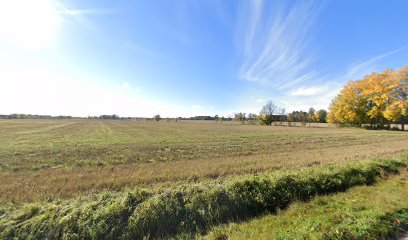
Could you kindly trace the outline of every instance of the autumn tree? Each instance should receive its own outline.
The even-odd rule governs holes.
[[[364,123],[368,123],[378,128],[383,128],[386,123],[397,122],[403,124],[407,123],[407,117],[408,113],[407,106],[408,105],[407,94],[408,67],[404,67],[395,71],[388,69],[380,73],[373,73],[364,77],[363,79],[355,81],[351,81],[347,84],[344,87],[332,102],[329,108],[330,112],[327,118],[330,123],[338,123],[345,124],[360,125]]]
[[[362,95],[362,87],[361,81],[349,81],[335,98],[329,107],[328,121],[331,123],[342,124],[360,125],[366,122],[366,113],[368,108],[367,104],[368,102],[365,96]]]
[[[388,120],[396,123],[400,123],[402,127],[402,130],[404,130],[404,126],[408,121],[408,66],[406,66],[392,73],[392,77],[397,84],[397,87],[392,90],[390,94],[393,100],[387,107],[384,113],[384,117]]]

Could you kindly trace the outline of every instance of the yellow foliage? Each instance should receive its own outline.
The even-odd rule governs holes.
[[[369,122],[383,124],[388,121],[396,122],[401,121],[402,118],[407,117],[408,109],[408,65],[395,71],[390,69],[386,70],[381,73],[373,73],[364,77],[363,79],[355,81],[349,81],[340,92],[336,98],[332,102],[329,108],[330,112],[327,119],[331,123],[337,123],[360,124]]]

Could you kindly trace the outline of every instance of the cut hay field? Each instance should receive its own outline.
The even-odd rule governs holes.
[[[164,189],[171,186],[185,183],[228,179],[245,175],[318,166],[322,166],[382,157],[408,154],[408,133],[395,131],[370,131],[359,129],[279,127],[249,125],[166,122],[111,121],[105,120],[0,120],[0,203],[11,202],[26,202],[70,197],[105,190],[119,191],[127,187],[141,186],[156,189]]]
[[[0,239],[162,239],[167,238],[186,239],[206,237],[218,239],[238,238],[242,234],[254,239],[267,238],[274,231],[284,230],[284,224],[295,224],[306,230],[301,233],[282,233],[285,239],[303,238],[308,235],[308,226],[328,211],[328,223],[315,229],[327,229],[331,235],[323,236],[316,232],[317,238],[337,239],[336,223],[343,224],[340,233],[346,236],[378,236],[377,225],[392,236],[397,236],[407,224],[406,180],[408,169],[408,133],[396,131],[375,131],[347,128],[317,128],[183,122],[152,122],[93,120],[1,120],[0,125]],[[360,212],[348,211],[358,224],[349,224],[345,219],[337,219],[337,214],[354,204],[342,199],[360,199]],[[294,216],[293,208],[308,214],[288,221],[288,216]],[[334,203],[323,210],[318,206],[322,200]],[[268,230],[271,223],[283,227]],[[385,193],[383,197],[375,198],[379,192]],[[320,195],[335,194],[332,198]],[[337,193],[351,190],[344,195]]]

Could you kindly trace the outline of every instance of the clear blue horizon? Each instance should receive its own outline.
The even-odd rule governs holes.
[[[107,114],[151,117],[157,113],[165,117],[186,117],[198,115],[230,115],[235,112],[258,113],[264,103],[269,99],[288,111],[327,108],[333,98],[347,81],[358,79],[374,71],[382,71],[388,68],[398,68],[406,64],[407,54],[408,29],[404,28],[408,23],[405,11],[408,7],[408,2],[403,0],[381,1],[236,1],[230,0],[198,1],[182,0],[158,1],[97,1],[5,0],[0,3],[0,114],[20,113],[83,116]]]

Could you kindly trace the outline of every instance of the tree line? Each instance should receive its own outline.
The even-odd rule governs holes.
[[[287,114],[284,108],[280,108],[272,101],[267,101],[258,114],[239,112],[227,117],[215,115],[216,116],[197,116],[186,118],[166,118],[174,121],[183,120],[215,120],[216,122],[229,121],[252,122],[250,123],[260,122],[261,124],[270,125],[274,122],[294,122],[300,122],[304,125],[307,123],[323,123],[327,122],[338,125],[367,126],[378,129],[390,128],[391,123],[396,123],[401,124],[403,130],[408,121],[408,65],[396,70],[388,69],[380,73],[375,72],[366,76],[362,79],[349,81],[332,101],[329,107],[329,112],[323,109],[317,110],[310,108],[308,112],[300,111],[293,111]],[[0,115],[0,119],[69,119],[73,118],[80,119],[79,117],[23,114],[12,114],[8,115]],[[151,118],[144,118],[122,117],[114,114],[112,115],[89,116],[88,119],[99,119],[122,120],[124,119],[161,121],[162,117],[158,114]]]
[[[27,114],[10,114],[8,115],[0,115],[0,119],[71,119],[75,117],[62,115],[58,116],[45,115]]]
[[[323,109],[317,111],[313,108],[310,108],[308,112],[300,111],[294,111],[290,113],[286,114],[285,109],[277,106],[274,102],[270,100],[262,108],[259,117],[260,122],[266,125],[270,125],[274,122],[300,122],[304,124],[309,123],[326,123],[327,111]]]

